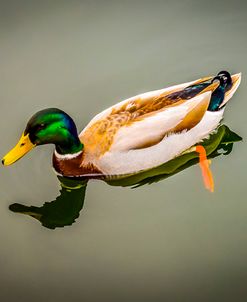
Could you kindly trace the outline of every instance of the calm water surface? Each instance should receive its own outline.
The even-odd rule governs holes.
[[[15,144],[31,115],[35,112],[46,107],[57,107],[72,115],[80,131],[96,113],[121,100],[139,93],[191,80],[226,69],[233,73],[243,72],[242,83],[226,110],[224,124],[243,138],[243,142],[237,142],[229,156],[220,156],[212,160],[212,168],[215,178],[215,193],[211,194],[204,188],[198,166],[193,166],[163,181],[135,189],[116,187],[111,187],[101,181],[92,181],[87,186],[85,201],[78,199],[74,209],[78,212],[83,207],[79,218],[70,226],[53,230],[43,227],[37,219],[11,212],[8,208],[10,204],[17,203],[30,206],[38,219],[44,203],[55,199],[59,195],[60,185],[51,168],[52,145],[37,148],[13,166],[1,168],[0,175],[1,188],[0,251],[1,274],[0,279],[0,301],[7,301],[218,301],[244,301],[247,294],[247,259],[246,136],[247,89],[246,84],[247,67],[246,50],[247,6],[244,1],[153,1],[124,2],[120,1],[45,1],[39,2],[24,0],[0,2],[0,69],[1,135],[0,154],[4,154]],[[77,217],[72,210],[66,224]],[[84,187],[75,192],[84,195]],[[62,213],[70,210],[66,203]],[[68,194],[65,187],[61,193]]]

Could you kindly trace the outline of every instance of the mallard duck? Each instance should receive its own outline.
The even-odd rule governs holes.
[[[234,94],[241,81],[241,74],[230,75],[227,71],[221,71],[215,77],[209,76],[197,80],[166,88],[145,93],[129,98],[105,110],[94,117],[79,135],[73,119],[65,112],[56,108],[45,109],[38,112],[31,117],[18,143],[2,160],[3,165],[10,165],[19,159],[36,146],[46,144],[54,144],[53,165],[56,173],[61,176],[76,178],[98,178],[106,180],[123,177],[151,169],[169,161],[185,152],[197,151],[200,155],[201,166],[203,170],[204,178],[212,182],[205,153],[202,146],[194,146],[210,135],[218,126],[223,117],[225,105]]]

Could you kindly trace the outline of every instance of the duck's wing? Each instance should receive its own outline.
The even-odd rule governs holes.
[[[172,133],[178,133],[189,130],[198,124],[204,116],[210,102],[211,92],[206,92],[186,101],[183,100],[178,102],[171,106],[167,106],[159,110],[144,115],[129,122],[118,130],[115,136],[109,151],[113,152],[134,150],[146,148],[156,145],[160,142],[167,136]]]
[[[205,77],[194,81],[183,83],[184,84],[175,85],[165,88],[148,92],[142,93],[124,100],[104,110],[98,114],[94,117],[92,119],[79,135],[82,137],[87,130],[94,124],[114,114],[126,111],[133,112],[142,109],[146,106],[145,110],[152,108],[153,111],[158,110],[158,108],[162,108],[171,104],[175,103],[180,100],[178,98],[168,99],[166,97],[180,91],[182,91],[187,87],[201,83],[207,82],[214,78],[210,76],[211,77]]]
[[[186,83],[168,88],[154,91],[138,95],[121,102],[107,109],[93,118],[86,128],[79,135],[80,139],[84,145],[85,155],[90,155],[93,157],[100,157],[106,152],[113,148],[118,151],[123,150],[134,149],[152,145],[162,138],[166,133],[176,127],[175,131],[181,131],[192,127],[198,123],[207,109],[210,93],[203,93],[208,91],[213,91],[212,87],[216,87],[218,83],[210,85],[211,89],[205,88],[198,92],[196,96],[192,97],[192,93],[188,94],[181,93],[186,88],[199,82],[204,83],[210,78],[205,78],[192,82]]]

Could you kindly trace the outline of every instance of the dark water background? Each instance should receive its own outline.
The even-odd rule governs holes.
[[[226,69],[233,73],[243,71],[242,84],[225,112],[225,123],[234,131],[243,137],[244,141],[237,144],[230,155],[213,161],[212,167],[216,185],[215,193],[211,194],[204,189],[198,165],[162,182],[132,190],[128,188],[112,187],[98,181],[93,181],[88,185],[84,208],[79,219],[72,226],[53,231],[42,227],[37,221],[26,216],[14,214],[7,209],[10,203],[17,202],[38,206],[58,196],[59,184],[51,168],[52,145],[39,147],[13,166],[0,169],[1,193],[0,218],[0,301],[9,301],[193,301],[245,301],[247,294],[247,221],[246,145],[247,129],[246,125],[247,25],[247,4],[242,1],[45,1],[0,1],[0,102],[1,106],[0,133],[1,140],[0,151],[2,156],[15,144],[25,126],[27,120],[36,111],[46,107],[57,107],[72,115],[80,131],[96,113],[123,99],[139,93],[191,80]]]

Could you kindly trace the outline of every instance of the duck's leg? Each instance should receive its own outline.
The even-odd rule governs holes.
[[[205,186],[209,191],[214,192],[214,184],[213,175],[210,169],[211,160],[207,159],[206,151],[204,147],[201,145],[199,145],[195,147],[195,151],[199,153],[199,164],[201,169],[204,182]]]

